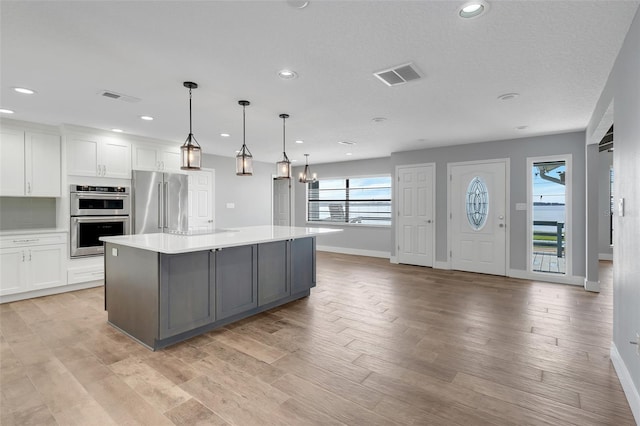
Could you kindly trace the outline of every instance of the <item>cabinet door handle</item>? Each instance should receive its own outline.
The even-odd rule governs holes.
[[[27,194],[30,194],[31,192],[31,183],[29,182],[27,182]]]
[[[163,172],[165,170],[165,166],[164,161],[161,161],[162,167]]]
[[[40,239],[36,238],[34,239],[15,239],[14,238],[13,243],[28,243],[40,241],[38,240]]]
[[[25,262],[25,253],[26,252],[22,251],[22,262]]]
[[[33,260],[32,259],[32,253],[30,249],[29,250],[29,261]]]
[[[101,166],[103,167],[103,176],[106,176],[106,165]]]

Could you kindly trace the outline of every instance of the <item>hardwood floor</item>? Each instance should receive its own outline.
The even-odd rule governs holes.
[[[107,325],[103,306],[103,289],[98,288],[0,305],[0,351],[1,424],[120,425],[130,424],[227,425],[394,425],[507,425],[520,424],[631,425],[635,422],[609,358],[612,321],[611,263],[601,262],[602,293],[596,295],[575,287],[459,272],[390,264],[388,260],[318,252],[318,285],[309,297],[160,351],[151,352]]]

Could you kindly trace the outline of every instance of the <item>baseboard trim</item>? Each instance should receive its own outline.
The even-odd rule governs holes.
[[[613,260],[613,254],[609,253],[599,253],[598,258],[600,260],[614,261]]]
[[[628,402],[637,424],[640,424],[640,393],[638,389],[635,385],[631,376],[614,342],[612,342],[610,352],[610,357],[621,384]]]
[[[76,284],[67,285],[45,289],[43,289],[22,293],[0,296],[0,304],[5,303],[34,298],[69,292],[73,291],[102,286],[105,282],[102,280],[95,281],[87,282]]]
[[[397,257],[398,256],[391,256],[390,259],[390,263],[395,264],[399,264]]]
[[[580,286],[584,286],[585,277],[575,276],[556,276],[552,274],[534,273],[527,271],[515,269],[510,269],[506,272],[508,277],[529,280],[564,284]]]
[[[450,264],[448,261],[434,261],[433,266],[434,269],[438,269],[449,270],[451,269]]]
[[[592,292],[600,292],[600,281],[589,281],[585,278],[584,282],[584,286],[585,290]]]
[[[336,253],[354,255],[373,257],[390,259],[391,257],[389,252],[369,250],[356,249],[340,247],[326,246],[321,246],[319,245],[315,247],[319,251],[331,252]]]

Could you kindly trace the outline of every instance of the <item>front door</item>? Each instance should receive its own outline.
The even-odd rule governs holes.
[[[506,245],[507,237],[506,228],[507,224],[506,211],[506,160],[489,160],[485,162],[460,163],[450,164],[449,201],[449,215],[450,255],[452,269],[498,275],[506,275]]]
[[[398,168],[398,228],[398,245],[397,258],[399,263],[427,266],[433,266],[434,210],[433,199],[434,165],[419,165],[417,166],[403,166]]]

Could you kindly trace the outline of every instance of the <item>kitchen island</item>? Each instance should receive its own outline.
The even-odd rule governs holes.
[[[105,308],[108,312],[108,323],[153,350],[167,346],[294,300],[308,296],[315,285],[315,236],[340,231],[336,229],[270,226],[256,226],[214,231],[199,235],[143,234],[100,238],[105,244]]]

